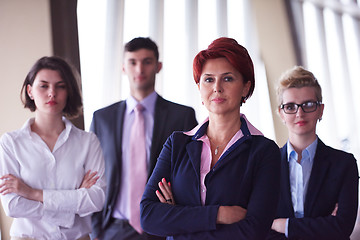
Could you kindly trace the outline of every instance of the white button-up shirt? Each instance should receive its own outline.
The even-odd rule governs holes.
[[[72,125],[73,124],[64,117],[65,128],[58,138],[52,152],[43,140],[35,133],[31,131],[31,125],[35,119],[29,119],[20,130],[4,134],[0,140],[0,175],[11,174],[21,179],[32,188],[43,190],[43,202],[30,200],[13,193],[1,196],[2,203],[5,213],[9,216],[14,218],[9,235],[16,237],[28,237],[38,239],[77,239],[91,232],[91,214],[102,209],[105,199],[105,192],[104,161],[99,141],[95,135],[81,130]],[[100,177],[94,186],[88,189],[79,187],[87,170],[96,171]]]

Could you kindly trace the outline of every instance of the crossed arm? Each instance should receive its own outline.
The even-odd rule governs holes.
[[[5,195],[12,193],[14,193],[18,195],[27,199],[36,201],[41,202],[43,202],[43,190],[41,189],[36,189],[31,187],[24,183],[22,179],[15,176],[11,174],[6,174],[0,178],[0,180],[3,180],[3,183],[0,184],[0,194]],[[99,178],[99,176],[97,176],[97,172],[92,172],[89,170],[84,176],[81,184],[79,188],[87,188],[87,189],[93,186]]]
[[[273,221],[271,229],[275,231],[280,233],[285,234],[286,226],[286,224],[287,218],[278,218]],[[338,204],[337,203],[331,215],[334,216],[336,216],[338,208]]]
[[[218,210],[217,217],[217,224],[232,224],[241,220],[245,218],[247,211],[247,210],[239,206],[220,206]],[[171,189],[171,185],[170,182],[166,182],[165,178],[162,178],[162,179],[158,184],[160,191],[158,190],[155,192],[160,202],[163,203],[174,205],[176,205]]]

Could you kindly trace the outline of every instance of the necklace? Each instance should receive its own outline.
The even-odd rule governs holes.
[[[219,152],[219,148],[225,145],[223,144],[219,145],[217,145],[214,151],[214,152],[215,157]],[[210,142],[211,145],[211,141],[212,142],[210,138],[208,136],[208,138]]]
[[[214,152],[215,156],[216,155],[218,154],[218,150],[220,146],[217,146]]]

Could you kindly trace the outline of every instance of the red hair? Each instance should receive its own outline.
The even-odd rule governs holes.
[[[195,57],[193,63],[193,73],[194,79],[197,84],[199,83],[203,67],[207,60],[211,59],[222,58],[226,58],[229,62],[235,69],[241,73],[244,79],[244,83],[251,82],[251,85],[248,93],[244,99],[248,99],[252,94],[254,90],[255,84],[254,68],[252,60],[247,51],[244,47],[238,44],[237,41],[231,38],[222,37],[215,40],[209,45],[207,49],[200,51]]]

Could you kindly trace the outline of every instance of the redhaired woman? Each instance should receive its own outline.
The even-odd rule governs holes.
[[[141,204],[141,219],[144,230],[155,235],[166,236],[171,239],[264,239],[268,232],[275,214],[279,191],[280,157],[279,149],[273,141],[266,138],[247,120],[244,114],[240,113],[240,106],[252,95],[255,84],[253,63],[246,49],[231,38],[219,38],[211,43],[207,49],[202,51],[195,57],[193,65],[195,81],[199,90],[203,104],[209,112],[209,118],[189,132],[175,132],[168,139],[164,146],[152,175],[149,180],[145,190]]]

